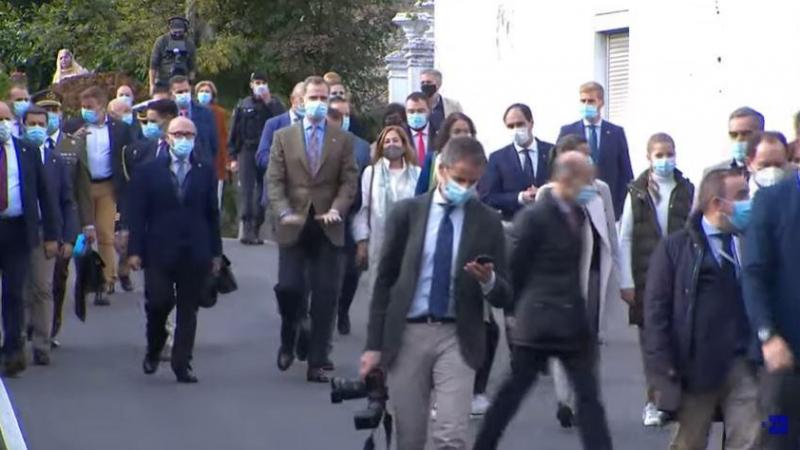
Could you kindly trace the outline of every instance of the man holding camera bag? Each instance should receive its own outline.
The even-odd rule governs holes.
[[[397,203],[387,223],[385,244],[379,264],[371,306],[366,350],[361,359],[361,377],[365,377],[380,365],[388,370],[389,395],[394,409],[398,450],[420,450],[425,449],[431,393],[435,391],[438,408],[436,425],[432,435],[435,449],[466,449],[475,370],[483,364],[485,348],[484,300],[498,307],[506,306],[512,296],[505,275],[505,239],[499,215],[475,198],[475,187],[486,166],[485,152],[477,140],[466,138],[453,138],[444,149],[438,175],[439,187],[431,193]]]

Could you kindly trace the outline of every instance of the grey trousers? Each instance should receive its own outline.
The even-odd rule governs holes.
[[[259,226],[265,221],[265,208],[262,204],[261,198],[264,192],[264,172],[256,167],[255,156],[255,152],[244,150],[237,155],[238,165],[238,192],[240,219],[243,222],[251,222]]]
[[[759,388],[755,367],[743,357],[734,361],[728,373],[724,384],[714,391],[699,394],[683,392],[677,418],[678,424],[669,450],[706,450],[708,443],[708,437],[718,406],[722,410],[726,431],[725,450],[753,450],[760,449],[759,441],[762,428],[762,416],[759,406]]]
[[[428,426],[430,419],[431,395],[435,394],[437,409],[437,417],[431,434],[435,450],[464,450],[468,449],[469,424],[475,371],[467,365],[461,356],[455,324],[407,324],[399,353],[388,373],[389,398],[395,413],[397,450],[424,450],[428,439]]]
[[[53,277],[55,266],[55,258],[46,259],[43,245],[39,245],[31,251],[30,266],[26,280],[24,292],[25,318],[25,329],[31,329],[33,348],[46,353],[50,352],[51,335],[53,320],[54,301],[53,296]]]

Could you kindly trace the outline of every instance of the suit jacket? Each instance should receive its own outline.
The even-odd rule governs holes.
[[[196,158],[202,159],[211,164],[216,160],[219,144],[219,138],[217,134],[217,127],[216,120],[212,111],[208,108],[192,100],[190,112],[190,118],[197,128],[196,147],[193,153]]]
[[[455,303],[456,325],[461,354],[469,366],[476,369],[483,364],[486,350],[484,316],[485,300],[497,307],[506,307],[510,304],[511,293],[506,274],[505,241],[502,225],[497,214],[476,199],[471,199],[464,206],[465,210],[464,223],[455,265],[456,271],[452,296]],[[395,205],[388,219],[372,297],[367,334],[367,350],[382,351],[382,361],[387,367],[391,366],[399,351],[408,315],[413,301],[420,272],[429,211],[433,202],[433,193],[401,201]],[[480,283],[460,268],[483,253],[494,257],[496,281],[494,288],[488,295],[484,296]]]
[[[743,258],[743,291],[749,317],[755,334],[762,328],[769,328],[786,340],[796,358],[800,355],[800,329],[797,325],[797,319],[800,315],[800,279],[796,270],[800,265],[800,241],[797,237],[797,231],[800,226],[800,182],[796,173],[776,186],[759,189],[755,196],[751,214],[751,221],[745,235]]]
[[[128,125],[109,116],[108,115],[106,121],[109,132],[109,140],[111,153],[112,173],[112,179],[117,198],[122,196],[127,182],[124,176],[124,172],[122,166],[122,157],[124,147],[131,143],[132,133]],[[81,118],[77,118],[64,125],[64,130],[76,130],[87,126],[86,122]],[[82,148],[79,150],[81,159],[86,162],[86,167],[88,172],[88,157],[85,139],[82,139]]]
[[[500,211],[505,220],[512,220],[515,213],[522,208],[518,200],[519,193],[529,188],[531,184],[526,178],[520,162],[519,155],[513,143],[490,155],[487,168],[479,184],[478,189],[482,200],[492,207]],[[538,164],[534,185],[540,187],[547,183],[550,177],[549,160],[553,148],[553,144],[536,139]]]
[[[53,154],[58,156],[67,169],[77,210],[78,221],[81,228],[94,224],[94,207],[91,195],[91,176],[88,167],[88,157],[86,150],[85,138],[61,131],[55,146]]]
[[[61,237],[59,233],[59,215],[55,200],[56,198],[51,192],[41,160],[39,150],[35,147],[16,138],[11,137],[16,154],[20,179],[21,196],[23,215],[26,227],[26,236],[29,247],[34,248],[41,243],[40,234],[40,223],[44,241],[58,241]]]
[[[611,191],[615,214],[617,221],[621,216],[629,182],[633,179],[633,175],[626,136],[623,128],[604,120],[601,122],[600,135],[599,160],[595,162],[598,171],[597,176],[607,184]],[[573,133],[585,138],[585,128],[582,120],[562,127],[559,134],[559,138]]]
[[[290,117],[291,111],[287,111],[286,113],[268,119],[265,123],[258,148],[256,154],[256,161],[258,166],[265,169],[267,168],[270,156],[270,149],[271,149],[275,132],[291,125],[291,119]]]
[[[73,190],[73,185],[70,168],[67,161],[57,153],[53,151],[49,158],[45,158],[43,165],[44,173],[50,192],[53,196],[58,214],[58,219],[59,241],[67,243],[74,243],[81,228],[78,217],[78,211]]]
[[[213,165],[192,157],[192,167],[185,178],[183,198],[178,193],[177,180],[170,167],[171,158],[157,158],[145,163],[134,174],[131,185],[129,255],[139,255],[146,266],[169,267],[186,262],[182,257],[188,251],[190,262],[200,265],[210,263],[213,257],[221,256],[222,252],[216,178]]]
[[[122,197],[117,199],[117,208],[120,215],[119,222],[121,228],[128,228],[130,216],[130,199],[131,193],[130,182],[136,172],[146,163],[156,158],[158,147],[158,141],[154,141],[147,139],[142,139],[129,145],[124,149],[123,156],[123,169],[127,184]]]
[[[578,221],[582,214],[577,206],[570,206],[576,222],[571,224],[552,193],[548,193],[539,201],[526,207],[515,217],[512,230],[513,244],[510,261],[512,286],[514,294],[516,324],[511,335],[512,344],[550,351],[577,351],[587,349],[592,340],[586,316],[585,298],[581,288],[580,264],[582,249],[582,231],[583,223]]]
[[[307,217],[312,206],[316,214],[323,214],[334,208],[344,218],[354,200],[358,182],[358,170],[353,152],[353,135],[333,126],[326,126],[319,171],[315,177],[311,172],[306,152],[305,131],[300,121],[297,125],[279,130],[274,137],[267,174],[268,193],[271,207],[277,217],[286,212],[295,213]],[[304,226],[278,224],[276,226],[276,240],[280,246],[290,246],[296,244]],[[345,226],[343,222],[322,225],[328,239],[336,246],[343,246],[345,242]]]

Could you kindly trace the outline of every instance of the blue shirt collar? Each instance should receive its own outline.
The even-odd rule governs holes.
[[[312,126],[316,125],[316,128],[321,130],[324,131],[326,127],[326,119],[324,119],[316,124],[313,124],[307,117],[303,117],[303,124],[304,130],[308,131],[308,130],[312,129]]]
[[[709,222],[705,216],[703,216],[701,222],[702,228],[707,237],[724,234],[722,231]]]

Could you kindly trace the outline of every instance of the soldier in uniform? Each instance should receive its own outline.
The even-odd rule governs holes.
[[[262,204],[265,171],[257,167],[255,157],[266,120],[285,113],[285,108],[278,100],[271,97],[265,74],[255,72],[250,78],[251,95],[240,100],[234,112],[229,140],[230,169],[239,174],[239,208],[243,231],[241,241],[244,245],[259,245],[264,243],[259,237],[259,231],[265,220],[265,208]]]
[[[191,80],[195,78],[195,60],[196,50],[194,42],[188,37],[189,21],[183,17],[176,16],[168,19],[169,31],[157,39],[154,45],[150,61],[149,74],[149,83],[151,96],[157,83],[167,84],[170,78],[176,75],[185,75]]]

